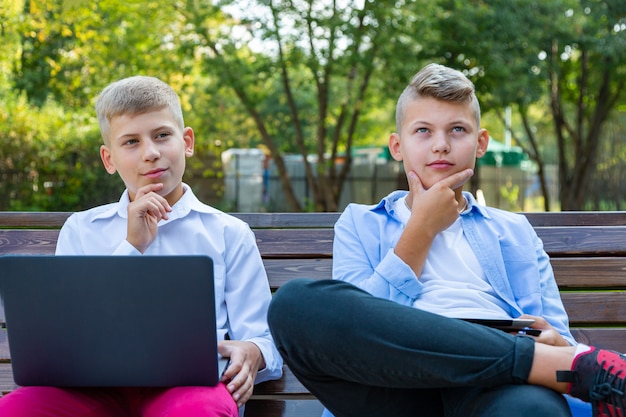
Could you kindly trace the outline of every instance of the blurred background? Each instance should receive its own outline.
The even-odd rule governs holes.
[[[477,172],[468,188],[486,204],[514,211],[626,210],[626,133],[626,0],[400,0],[396,1],[340,0],[144,0],[0,0],[0,210],[76,211],[117,200],[124,188],[120,178],[105,173],[99,158],[100,137],[93,106],[99,91],[112,81],[136,74],[156,76],[172,85],[181,97],[186,123],[196,132],[196,155],[188,160],[185,180],[204,202],[226,211],[341,211],[348,202],[374,203],[394,189],[407,187],[401,165],[391,159],[385,147],[390,133],[395,130],[395,101],[414,73],[430,61],[460,69],[475,83],[483,111],[482,124],[492,135],[488,154],[479,160]]]

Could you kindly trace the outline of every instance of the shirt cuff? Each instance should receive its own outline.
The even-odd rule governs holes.
[[[112,255],[142,255],[142,253],[126,240],[123,240],[113,253]]]
[[[391,248],[381,262],[376,268],[376,272],[394,288],[398,291],[409,297],[414,297],[418,294],[420,294],[423,286],[414,272],[403,260],[396,255],[393,248]]]

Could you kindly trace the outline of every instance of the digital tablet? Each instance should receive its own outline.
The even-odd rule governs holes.
[[[508,332],[521,332],[530,335],[537,336],[542,332],[538,329],[531,329],[530,326],[536,321],[532,319],[487,319],[467,318],[463,318],[462,320],[491,327]]]

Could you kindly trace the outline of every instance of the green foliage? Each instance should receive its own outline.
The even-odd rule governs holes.
[[[519,185],[515,185],[507,183],[507,184],[500,187],[500,191],[501,195],[504,200],[505,204],[501,208],[511,211],[521,211],[522,209],[519,204],[520,193],[520,189]]]
[[[562,186],[591,197],[603,208],[612,197],[597,195],[582,179],[600,174],[613,193],[620,193],[624,147],[620,122],[604,125],[624,103],[626,79],[626,2],[619,0],[551,0],[537,3],[524,0],[399,0],[395,1],[231,0],[98,0],[15,0],[0,5],[0,40],[4,46],[0,59],[0,209],[76,210],[116,199],[123,187],[121,180],[104,172],[98,154],[100,139],[93,113],[94,98],[110,81],[136,74],[154,75],[171,84],[180,94],[187,124],[196,132],[196,156],[189,160],[186,180],[211,203],[216,203],[223,190],[219,152],[232,147],[261,147],[277,160],[284,153],[300,153],[323,159],[308,183],[320,193],[302,209],[333,209],[330,200],[340,192],[343,171],[333,163],[356,146],[384,145],[394,126],[394,101],[413,74],[426,63],[435,60],[462,70],[476,83],[486,120],[501,139],[503,128],[498,124],[505,106],[512,105],[521,111],[513,117],[513,135],[525,149],[532,149],[531,133],[537,136],[536,150],[545,162],[562,164]],[[557,103],[561,114],[553,114]]]
[[[48,101],[37,107],[28,103],[24,94],[18,95],[6,91],[4,103],[0,108],[0,171],[2,178],[0,185],[0,210],[18,210],[69,211],[86,208],[118,198],[122,188],[118,180],[105,173],[99,158],[100,136],[92,117],[74,113],[69,113],[56,103]]]
[[[96,2],[60,0],[37,1],[26,0],[18,29],[21,37],[20,56],[14,67],[14,81],[16,89],[26,92],[30,101],[38,105],[43,104],[49,96],[63,104],[72,107],[85,107],[90,105],[94,95],[110,82],[127,76],[141,74],[159,76],[179,87],[179,83],[168,78],[174,71],[163,71],[170,67],[183,71],[189,68],[190,61],[178,59],[170,33],[175,22],[170,19],[176,12],[175,3],[167,0],[146,2],[142,1],[101,0]]]
[[[516,107],[526,117],[531,106],[542,110],[538,125],[524,124],[525,133],[517,137],[526,141],[520,145],[529,150],[536,162],[540,165],[556,152],[559,172],[561,208],[568,210],[581,209],[590,191],[592,174],[595,169],[603,139],[601,135],[602,128],[614,111],[619,100],[623,102],[626,83],[626,5],[623,1],[591,0],[553,0],[541,2],[531,2],[524,0],[442,0],[435,25],[439,37],[432,48],[424,49],[420,55],[437,60],[464,71],[475,82],[484,110],[499,110],[508,105]],[[535,136],[532,130],[545,123],[546,118],[551,120],[552,132],[547,135]]]
[[[183,48],[201,57],[202,73],[218,81],[213,87],[227,86],[240,103],[238,107],[246,113],[252,125],[234,124],[232,130],[250,126],[256,130],[243,139],[244,143],[261,144],[271,153],[281,177],[290,181],[281,161],[283,152],[303,154],[305,161],[317,160],[317,171],[305,163],[307,181],[311,186],[316,210],[334,210],[350,165],[351,149],[358,144],[383,144],[392,128],[393,112],[396,97],[418,67],[411,54],[422,46],[416,39],[429,27],[426,17],[432,2],[421,0],[401,0],[394,3],[367,1],[360,4],[345,2],[318,2],[305,0],[249,1],[222,0],[217,8],[210,2],[188,0],[180,10],[185,23],[181,41]],[[295,202],[294,190],[286,189],[286,198],[295,211],[303,208]],[[345,155],[347,162],[342,168],[334,163]]]

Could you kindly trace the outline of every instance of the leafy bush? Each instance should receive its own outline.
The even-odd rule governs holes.
[[[123,187],[119,179],[108,175],[102,166],[99,156],[100,136],[93,110],[70,113],[55,102],[49,100],[40,107],[30,105],[25,96],[4,92],[4,102],[0,106],[0,210],[49,211],[75,211],[117,199]]]

